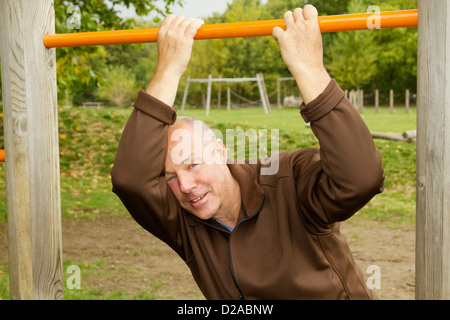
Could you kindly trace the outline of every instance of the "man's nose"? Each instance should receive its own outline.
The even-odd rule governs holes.
[[[189,174],[182,174],[178,176],[179,187],[181,192],[186,194],[191,192],[196,186],[195,179]]]

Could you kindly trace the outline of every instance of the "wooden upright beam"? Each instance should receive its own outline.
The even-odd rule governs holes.
[[[60,191],[57,99],[55,49],[47,49],[42,42],[44,35],[55,33],[54,3],[50,0],[0,0],[1,39],[0,43],[4,118],[4,131],[6,158],[6,188],[11,299],[62,299],[63,292]]]
[[[416,270],[416,299],[450,299],[450,58],[450,2],[446,0],[419,0],[418,53],[418,83],[417,130],[417,187]]]

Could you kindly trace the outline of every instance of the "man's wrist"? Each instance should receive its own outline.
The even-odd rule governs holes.
[[[177,76],[172,73],[168,72],[156,72],[150,83],[145,91],[149,94],[168,105],[173,106],[176,97],[180,76]]]
[[[326,88],[330,82],[331,78],[325,68],[321,67],[322,68],[311,69],[294,73],[293,74],[298,86],[305,104],[307,104],[312,101],[320,95]]]

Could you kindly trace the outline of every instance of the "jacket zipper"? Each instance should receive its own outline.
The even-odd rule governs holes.
[[[245,300],[245,298],[242,291],[237,282],[235,273],[232,260],[231,249],[231,239],[234,232],[240,224],[249,220],[256,216],[261,210],[264,204],[265,200],[265,194],[261,205],[259,209],[250,217],[248,216],[243,202],[241,202],[241,206],[245,217],[240,221],[238,223],[230,234],[229,239],[229,260],[232,277],[234,283],[238,291],[240,301],[241,300]]]
[[[244,296],[242,292],[242,291],[237,283],[233,266],[231,254],[231,237],[234,231],[239,224],[244,221],[249,220],[249,218],[245,218],[239,222],[231,232],[224,227],[219,225],[215,225],[208,223],[207,224],[211,227],[217,229],[221,231],[228,232],[230,233],[229,238],[229,263],[231,271],[232,278],[236,288],[237,288],[240,300],[244,300]],[[243,209],[246,217],[246,212],[244,206]],[[196,220],[202,221],[201,220],[194,216]]]
[[[249,220],[248,216],[247,218],[242,219],[235,227],[231,233],[229,237],[229,261],[231,272],[232,278],[235,285],[238,291],[240,301],[245,299],[241,289],[240,288],[237,282],[235,274],[232,260],[231,249],[231,238],[234,232],[239,225],[243,222]],[[244,207],[244,212],[246,215],[245,209]]]
[[[229,239],[229,261],[231,272],[232,278],[236,288],[237,288],[240,300],[245,300],[245,298],[240,287],[239,286],[237,282],[235,273],[232,260],[231,251],[231,238],[234,232],[240,224],[251,219],[257,215],[261,210],[265,202],[266,195],[264,194],[263,200],[261,205],[257,211],[253,215],[249,217],[245,208],[243,201],[241,201],[241,206],[245,217],[240,221],[238,223],[230,234]],[[219,229],[219,230],[229,232],[229,230],[226,230],[224,227],[220,226],[215,226],[211,224],[207,223],[210,226]],[[195,220],[201,221],[201,220],[194,216]]]

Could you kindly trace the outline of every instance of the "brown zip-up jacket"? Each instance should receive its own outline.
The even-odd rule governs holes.
[[[123,132],[115,162],[111,172],[114,192],[118,195],[130,213],[141,226],[169,245],[188,265],[196,282],[207,299],[376,299],[376,295],[367,288],[362,275],[339,228],[339,222],[348,219],[375,195],[383,190],[384,174],[380,152],[375,148],[370,132],[341,89],[333,78],[323,93],[312,102],[300,108],[304,120],[309,123],[320,144],[320,149],[308,148],[279,154],[278,173],[271,175],[260,175],[261,164],[228,164],[229,169],[240,185],[242,202],[238,223],[232,233],[214,220],[201,220],[181,208],[165,180],[165,160],[168,144],[167,129],[176,119],[176,109],[161,102],[143,91],[139,93],[134,109]]]

